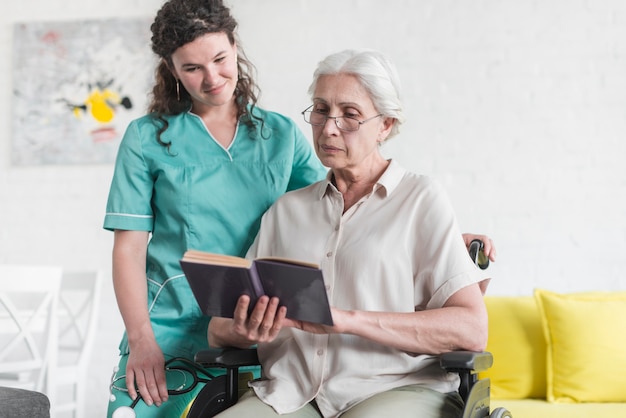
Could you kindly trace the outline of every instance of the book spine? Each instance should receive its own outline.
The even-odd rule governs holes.
[[[250,272],[250,277],[251,283],[255,293],[257,299],[266,294],[263,288],[262,283],[257,269],[257,265],[254,260],[249,270]]]

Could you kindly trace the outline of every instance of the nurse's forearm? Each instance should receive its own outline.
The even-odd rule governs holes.
[[[146,261],[148,233],[141,231],[125,231],[115,230],[113,253],[113,284],[118,305],[127,333],[131,349],[135,345],[147,339],[154,340],[154,334],[150,322],[147,304],[147,294]]]

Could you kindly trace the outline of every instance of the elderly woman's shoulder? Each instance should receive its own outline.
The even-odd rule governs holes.
[[[430,187],[437,187],[438,181],[434,178],[425,174],[420,174],[409,170],[395,159],[391,159],[388,167],[383,176],[383,182],[387,181],[392,183],[396,182],[405,184],[411,187],[427,188]]]
[[[402,181],[403,185],[408,189],[418,193],[433,193],[437,194],[441,193],[445,193],[445,188],[440,180],[429,175],[416,173],[407,171],[404,174]]]
[[[417,184],[424,186],[432,186],[440,184],[439,180],[432,176],[428,174],[421,174],[409,171],[406,171],[405,176],[406,180],[411,182]]]

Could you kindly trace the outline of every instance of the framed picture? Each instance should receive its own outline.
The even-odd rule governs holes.
[[[14,27],[12,144],[11,159],[13,165],[78,164],[110,163],[114,161],[119,143],[129,122],[145,113],[152,82],[156,58],[150,48],[150,19],[106,19],[65,22],[45,22],[17,23]]]

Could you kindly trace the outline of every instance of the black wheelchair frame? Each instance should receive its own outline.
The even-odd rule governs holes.
[[[236,403],[238,399],[239,385],[239,367],[259,365],[256,349],[229,349],[209,349],[198,352],[195,357],[195,361],[204,367],[219,368],[225,369],[226,373],[208,382],[196,398],[189,411],[187,418],[197,418],[212,417]],[[494,360],[490,352],[454,351],[440,355],[440,365],[446,371],[459,374],[460,378],[459,393],[465,404],[463,414],[460,418],[512,418],[510,411],[500,407],[490,412],[490,382],[488,378],[478,379],[478,373],[485,371],[492,366]]]
[[[206,349],[195,354],[195,362],[204,367],[225,369],[225,374],[217,377],[207,383],[195,399],[188,413],[187,418],[199,418],[212,417],[233,405],[238,401],[240,376],[239,369],[246,366],[255,366],[260,364],[255,348],[243,349],[227,348],[225,349]],[[440,366],[448,372],[459,374],[460,378],[459,393],[465,404],[463,414],[460,418],[512,418],[511,413],[503,407],[490,410],[490,382],[489,378],[479,379],[477,374],[490,368],[493,363],[492,353],[486,352],[455,351],[439,355]],[[469,250],[472,260],[482,269],[488,268],[489,262],[482,251],[483,243],[475,239],[470,245]]]

